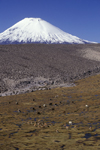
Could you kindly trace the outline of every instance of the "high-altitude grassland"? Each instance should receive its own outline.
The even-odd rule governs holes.
[[[100,54],[100,44],[74,45],[54,44],[48,45],[50,44],[25,44],[21,45],[0,45],[0,92],[14,91],[14,90],[22,88],[27,87],[25,86],[31,87],[31,92],[34,84],[34,88],[38,86],[51,85],[59,84],[69,82],[71,82],[88,76],[100,72],[100,59],[98,58]]]

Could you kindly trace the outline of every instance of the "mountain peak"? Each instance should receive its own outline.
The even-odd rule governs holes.
[[[20,43],[52,43],[67,43],[74,44],[72,43],[80,44],[89,43],[88,41],[84,40],[81,39],[77,37],[67,33],[58,28],[44,20],[43,20],[40,18],[24,18],[24,19],[20,21],[0,34],[0,43],[3,44]]]
[[[26,21],[24,20],[29,21],[41,21],[43,19],[39,18],[25,18],[22,20],[20,21]]]

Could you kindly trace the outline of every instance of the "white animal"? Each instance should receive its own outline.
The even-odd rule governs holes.
[[[69,125],[72,125],[72,121],[69,121]]]
[[[46,107],[46,104],[43,104],[43,107]]]
[[[86,105],[84,106],[87,108],[90,106]]]

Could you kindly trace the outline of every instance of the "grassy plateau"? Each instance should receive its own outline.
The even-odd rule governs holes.
[[[17,95],[10,96],[0,97],[0,150],[100,150],[100,75],[96,75],[87,78],[75,81],[76,86],[72,87],[68,87],[56,88],[49,90],[38,91]]]

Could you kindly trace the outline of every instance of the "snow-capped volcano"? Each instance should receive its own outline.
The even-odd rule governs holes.
[[[67,33],[58,28],[47,22],[39,18],[25,18],[6,30],[4,32],[0,33],[0,43],[3,44],[20,43],[72,43],[70,44],[75,43],[79,44],[90,43],[89,41],[83,40],[77,37]]]

